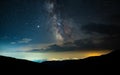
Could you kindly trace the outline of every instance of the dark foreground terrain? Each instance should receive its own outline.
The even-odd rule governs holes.
[[[18,74],[21,73],[27,72],[29,73],[33,72],[32,73],[38,73],[39,75],[43,75],[47,74],[52,75],[71,75],[69,74],[76,75],[86,75],[84,74],[90,75],[88,74],[93,75],[99,75],[97,74],[103,75],[107,74],[108,75],[110,74],[115,75],[117,74],[118,75],[120,74],[120,65],[119,67],[120,62],[119,59],[120,61],[119,55],[120,57],[120,50],[116,50],[114,51],[109,54],[101,56],[95,57],[91,57],[84,59],[80,60],[76,60],[60,61],[52,61],[41,63],[36,63],[24,60],[20,60],[12,58],[6,57],[1,56],[0,59],[0,71],[6,71],[3,73],[9,73],[9,72]],[[33,74],[35,75],[37,74]]]

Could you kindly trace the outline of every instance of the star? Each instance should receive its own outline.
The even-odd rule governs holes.
[[[40,28],[40,25],[37,25],[37,28]]]

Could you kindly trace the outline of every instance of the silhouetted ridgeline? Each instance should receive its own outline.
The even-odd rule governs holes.
[[[101,56],[95,57],[90,57],[85,59],[79,60],[75,60],[59,61],[52,61],[41,63],[35,63],[30,61],[14,59],[14,58],[5,57],[1,56],[0,59],[0,67],[1,69],[7,71],[5,70],[9,70],[11,72],[30,72],[28,73],[32,72],[36,73],[38,72],[43,75],[43,74],[56,75],[66,75],[71,74],[75,75],[78,74],[76,75],[80,74],[79,75],[84,73],[85,74],[89,73],[90,74],[99,75],[97,74],[105,75],[103,74],[113,73],[113,75],[117,74],[118,73],[120,72],[118,71],[120,67],[119,68],[120,60],[119,62],[120,58],[119,60],[120,52],[120,50],[115,50],[117,51],[114,51],[109,54]]]

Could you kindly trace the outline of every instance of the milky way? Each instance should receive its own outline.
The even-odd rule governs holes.
[[[52,25],[54,34],[56,39],[57,43],[62,44],[63,42],[67,42],[72,40],[73,36],[72,35],[72,26],[70,26],[70,23],[65,19],[61,16],[62,14],[60,9],[58,9],[58,5],[56,0],[47,0],[46,3],[46,5],[49,16],[51,23],[50,21],[50,25]]]

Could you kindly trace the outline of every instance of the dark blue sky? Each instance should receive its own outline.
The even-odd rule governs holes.
[[[44,0],[35,0],[37,1],[29,0],[4,0],[0,2],[1,3],[0,6],[1,4],[0,10],[1,8],[0,17],[0,21],[1,19],[0,23],[1,27],[0,28],[0,35],[1,33],[0,37],[2,38],[7,37],[9,38],[5,40],[11,39],[9,40],[11,41],[18,40],[22,38],[31,38],[35,40],[36,43],[39,39],[40,42],[50,42],[50,39],[51,38],[49,34],[51,33],[47,32],[47,27],[48,29],[47,22],[47,17],[44,5]],[[46,40],[43,38],[48,37],[50,37],[48,38],[46,38]],[[36,27],[39,26],[40,26],[40,28]]]
[[[31,45],[33,44],[54,43],[55,41],[54,35],[51,29],[52,28],[49,22],[49,15],[47,11],[46,10],[45,2],[48,0],[41,0],[0,0],[0,44],[3,48],[3,46],[11,44],[12,45]],[[75,27],[79,28],[83,25],[90,24],[88,23],[106,24],[112,24],[119,25],[120,17],[120,8],[119,1],[115,0],[57,0],[56,5],[56,9],[60,12],[61,16],[68,19],[72,19],[74,21],[75,25],[72,26]]]

